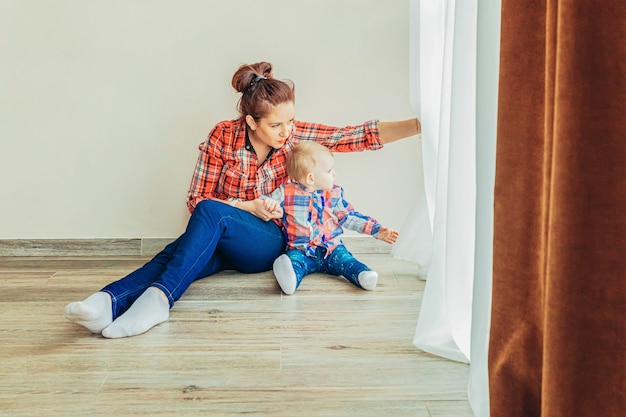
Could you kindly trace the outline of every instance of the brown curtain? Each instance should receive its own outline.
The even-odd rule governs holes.
[[[492,322],[489,349],[489,368],[491,417],[539,416],[600,417],[626,416],[626,4],[626,0],[589,0],[533,1],[503,0],[496,167]]]

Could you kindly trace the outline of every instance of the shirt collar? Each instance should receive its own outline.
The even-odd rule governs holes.
[[[252,144],[250,140],[248,130],[244,120],[245,138],[245,148],[256,155],[256,153]],[[275,148],[271,147],[269,152],[264,162],[270,159],[270,158],[276,150]]]
[[[329,190],[310,190],[309,188],[302,184],[298,182],[294,182],[294,183],[301,192],[312,195],[319,195],[324,194],[324,193]]]

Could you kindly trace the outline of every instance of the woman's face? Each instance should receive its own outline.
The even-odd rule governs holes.
[[[257,122],[250,115],[246,116],[246,121],[251,130],[251,134],[254,140],[261,142],[273,148],[277,149],[283,146],[291,134],[295,115],[294,102],[286,102],[273,107],[271,111]]]

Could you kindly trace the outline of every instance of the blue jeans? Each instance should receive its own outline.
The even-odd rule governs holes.
[[[124,313],[148,287],[153,286],[162,290],[168,298],[171,308],[194,281],[227,269],[232,269],[245,273],[253,273],[271,270],[273,261],[285,250],[284,238],[279,226],[271,220],[266,222],[247,212],[217,201],[205,200],[198,204],[190,218],[185,232],[177,239],[168,245],[151,260],[142,267],[123,278],[104,287],[101,291],[107,292],[112,298],[113,319]]]
[[[362,288],[358,281],[358,276],[361,272],[370,270],[367,266],[356,259],[347,249],[343,244],[339,244],[326,258],[326,249],[322,247],[316,247],[315,258],[307,256],[303,251],[295,249],[288,250],[286,253],[290,259],[297,279],[296,288],[298,288],[302,280],[306,275],[317,272],[322,272],[337,276],[343,276],[356,286]]]

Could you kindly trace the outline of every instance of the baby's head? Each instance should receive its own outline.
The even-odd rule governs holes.
[[[331,151],[324,146],[316,142],[308,140],[296,144],[287,158],[287,172],[291,180],[300,184],[312,190],[332,189],[336,174],[334,170],[334,157]]]

